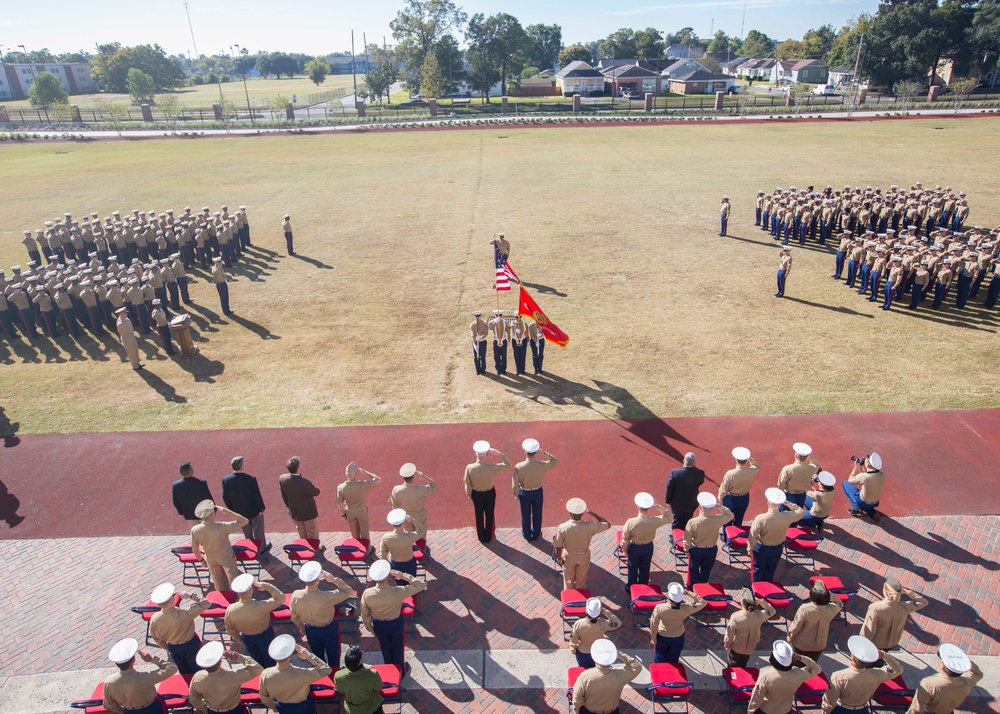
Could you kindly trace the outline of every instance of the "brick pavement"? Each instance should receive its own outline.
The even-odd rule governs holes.
[[[122,636],[143,634],[139,617],[127,611],[130,605],[144,603],[152,587],[164,580],[179,580],[180,567],[168,550],[186,539],[181,536],[0,541],[0,557],[14,576],[8,597],[0,599],[0,617],[8,634],[1,648],[4,676],[103,667],[108,643]],[[1000,516],[883,519],[881,528],[856,519],[832,521],[818,555],[816,572],[833,574],[862,589],[850,605],[851,626],[834,625],[830,646],[843,650],[846,637],[855,632],[866,607],[888,570],[897,574],[903,583],[928,597],[932,604],[911,620],[902,643],[912,653],[932,652],[940,640],[954,641],[973,655],[1000,655],[996,592],[1000,552]],[[470,529],[431,532],[432,559],[426,567],[431,584],[427,596],[420,599],[419,636],[408,639],[408,646],[421,651],[548,649],[564,647],[557,611],[561,578],[552,567],[548,541],[527,545],[516,530],[501,530],[494,545],[481,547]],[[624,588],[612,555],[613,532],[596,537],[589,587],[614,603],[626,626],[614,638],[623,649],[648,649],[647,632],[631,628]],[[720,559],[712,577],[732,591],[748,582],[747,569],[728,565]],[[710,628],[689,628],[688,645],[695,649],[721,650],[721,632]],[[658,542],[653,581],[662,585],[677,577],[662,535]],[[268,575],[286,591],[295,587],[282,554],[267,562]],[[803,594],[810,570],[782,565],[777,576],[792,589]],[[273,535],[276,554],[292,535]],[[366,651],[378,651],[373,637],[359,639]],[[344,534],[324,534],[326,544],[335,546]],[[546,513],[550,523],[558,516],[551,507]],[[529,694],[511,695],[519,701]],[[28,607],[40,614],[25,614]]]

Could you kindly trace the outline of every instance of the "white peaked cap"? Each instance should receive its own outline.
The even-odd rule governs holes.
[[[567,501],[566,508],[569,513],[575,515],[581,515],[587,511],[587,504],[583,499],[577,498],[572,498]]]
[[[322,566],[317,561],[310,561],[302,565],[299,571],[298,576],[301,581],[305,583],[315,582],[319,578],[322,571]]]
[[[602,608],[602,604],[600,598],[592,597],[586,601],[586,611],[588,616],[592,618],[596,618],[601,614]]]
[[[491,447],[489,442],[485,440],[477,440],[473,445],[473,449],[476,454],[482,455],[488,453]]]
[[[252,588],[254,578],[251,574],[243,573],[232,580],[231,587],[235,593],[240,594],[247,592]]]
[[[939,647],[938,655],[947,670],[956,674],[963,674],[971,669],[971,663],[965,652],[955,645],[946,643]]]
[[[617,659],[618,654],[616,646],[609,639],[599,639],[591,646],[591,656],[596,665],[607,666],[612,665]]]
[[[786,640],[778,640],[772,644],[772,654],[777,662],[783,666],[790,666],[792,662],[794,651],[791,645]]]
[[[836,485],[836,477],[831,473],[827,471],[821,471],[818,476],[820,482],[823,486],[832,487]]]
[[[745,447],[737,447],[732,450],[732,455],[736,460],[740,461],[744,461],[748,460],[751,456],[750,450]]]
[[[881,470],[883,464],[881,456],[877,452],[873,452],[869,457],[869,462],[875,469]]]
[[[878,648],[868,639],[859,635],[855,635],[850,637],[847,643],[850,654],[859,661],[865,663],[874,663],[879,659]]]
[[[272,640],[268,648],[268,653],[271,658],[278,661],[289,659],[295,651],[295,639],[290,635],[284,634],[276,637]]]
[[[380,582],[386,579],[389,575],[391,570],[391,566],[389,562],[385,560],[377,560],[368,568],[368,576],[371,581],[376,582]]]
[[[157,605],[165,604],[171,600],[175,593],[175,586],[170,583],[165,583],[156,587],[152,592],[150,596],[150,601]]]
[[[221,661],[224,651],[224,645],[218,641],[213,641],[205,644],[200,648],[196,656],[196,663],[199,667],[204,668],[212,667]]]
[[[675,582],[673,582],[668,585],[668,598],[674,602],[680,602],[683,600],[684,588],[682,584]]]
[[[793,451],[798,455],[803,457],[808,456],[812,454],[812,450],[811,446],[803,442],[797,442],[793,444]]]
[[[716,496],[707,492],[700,492],[697,496],[697,501],[700,506],[707,509],[714,508],[718,503]]]
[[[525,439],[522,443],[523,450],[527,453],[534,453],[538,451],[540,447],[539,443],[536,439],[531,438]]]
[[[133,658],[136,654],[138,650],[138,641],[132,638],[126,638],[117,642],[111,649],[107,657],[115,664],[124,664]]]
[[[655,504],[655,500],[653,496],[646,492],[640,492],[634,496],[634,502],[637,507],[645,509],[651,508]]]
[[[772,487],[767,489],[765,492],[765,497],[768,502],[775,505],[780,505],[786,502],[786,498],[785,493],[779,488]]]
[[[416,472],[416,468],[414,464],[409,462],[402,465],[399,470],[399,475],[404,478],[408,478],[413,476]]]
[[[387,522],[393,526],[398,526],[405,522],[406,518],[406,510],[399,508],[397,508],[390,511],[387,516]]]

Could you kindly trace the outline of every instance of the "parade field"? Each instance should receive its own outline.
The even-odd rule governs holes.
[[[834,247],[796,247],[785,300],[774,299],[778,249],[752,222],[755,193],[781,186],[949,185],[969,194],[970,225],[1000,225],[1000,189],[994,177],[1000,121],[977,118],[904,121],[533,129],[490,127],[475,131],[413,131],[331,136],[304,135],[95,142],[41,142],[0,146],[6,209],[0,235],[0,265],[26,264],[20,233],[66,211],[82,214],[247,205],[254,247],[229,275],[233,317],[225,319],[205,272],[195,271],[193,325],[199,357],[170,361],[150,338],[139,342],[147,369],[133,373],[115,339],[41,339],[12,348],[0,342],[1,433],[107,431],[545,420],[981,408],[996,406],[1000,393],[994,370],[1000,351],[998,312],[971,301],[966,310],[893,307],[888,313],[831,279]],[[502,376],[475,376],[468,330],[472,309],[495,309],[491,236],[503,230],[513,246],[509,262],[549,317],[572,338],[566,350],[548,344],[544,375]],[[724,192],[733,198],[728,238],[718,237],[718,203]],[[287,256],[280,227],[284,212],[292,215],[298,256]],[[500,296],[502,308],[516,310],[517,288]]]

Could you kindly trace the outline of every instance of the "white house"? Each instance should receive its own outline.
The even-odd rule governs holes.
[[[571,94],[579,94],[584,97],[596,92],[603,92],[605,88],[605,75],[584,61],[573,61],[556,73],[555,77],[557,90],[564,95]]]

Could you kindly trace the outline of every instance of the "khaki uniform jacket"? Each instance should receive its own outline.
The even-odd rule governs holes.
[[[684,635],[684,624],[686,619],[700,611],[707,605],[707,601],[699,596],[691,595],[692,602],[682,602],[678,608],[673,608],[670,601],[657,605],[653,610],[650,621],[650,632],[656,635],[661,635],[665,637],[678,637]]]
[[[494,478],[500,472],[510,467],[509,462],[503,464],[481,463],[473,463],[466,466],[463,480],[465,491],[467,496],[471,496],[472,491],[488,491],[494,487]]]
[[[907,619],[909,615],[927,606],[928,602],[925,598],[919,595],[914,595],[912,600],[902,601],[895,603],[883,599],[869,605],[861,630],[861,635],[872,641],[878,649],[884,650],[897,646],[901,640]]]
[[[842,610],[842,604],[838,596],[832,595],[831,600],[826,606],[820,606],[812,602],[806,602],[799,607],[793,620],[789,627],[788,640],[796,650],[810,652],[822,651],[826,647],[828,638],[830,622]]]
[[[591,540],[597,534],[609,529],[609,524],[602,522],[569,520],[559,525],[552,541],[553,547],[563,548],[570,554],[589,555]]]
[[[346,481],[338,485],[336,498],[337,502],[345,507],[348,515],[356,515],[368,512],[365,499],[368,491],[375,486],[377,482],[373,479]]]
[[[684,541],[686,548],[695,547],[706,548],[716,546],[718,541],[721,528],[726,524],[733,520],[733,512],[724,506],[720,506],[720,515],[709,516],[699,515],[691,519],[686,526]]]
[[[886,653],[883,657],[884,663],[883,667],[873,667],[865,669],[859,669],[852,666],[834,673],[829,677],[830,683],[824,694],[822,705],[822,714],[830,714],[838,704],[851,709],[860,709],[866,706],[879,685],[902,674],[902,668],[898,661]]]
[[[758,541],[767,546],[781,545],[786,539],[787,531],[791,524],[800,520],[804,510],[798,505],[791,503],[786,503],[785,505],[791,510],[774,512],[768,511],[755,517],[750,528],[748,536],[748,550],[752,550]]]
[[[237,521],[213,521],[208,523],[201,523],[193,527],[191,531],[191,545],[195,555],[199,554],[199,547],[203,548],[205,557],[209,562],[222,564],[235,563],[235,556],[228,535],[233,534],[242,534],[242,528]]]
[[[405,586],[390,585],[387,580],[366,589],[362,594],[360,604],[361,616],[366,628],[372,632],[372,620],[390,621],[400,617],[402,603],[408,597],[416,594],[426,589],[427,583],[402,572],[401,577],[409,583]]]
[[[392,508],[401,508],[421,525],[426,526],[427,519],[426,498],[437,491],[438,487],[434,484],[426,484],[420,485],[412,483],[408,484],[404,483],[393,488],[389,498],[389,503]]]
[[[813,504],[810,510],[810,514],[818,518],[825,518],[829,516],[832,509],[832,505],[835,493],[835,491],[827,491],[823,489],[814,489],[807,492],[807,497],[813,499]]]
[[[195,621],[203,612],[211,607],[211,603],[207,599],[196,593],[192,593],[192,604],[186,608],[174,607],[166,611],[162,610],[153,614],[150,620],[149,632],[151,637],[159,643],[174,645],[180,645],[189,642],[195,635]]]
[[[331,623],[336,615],[336,606],[354,595],[353,589],[343,580],[335,577],[334,584],[337,589],[333,591],[321,590],[317,587],[304,588],[294,591],[290,603],[291,619],[296,628],[303,629],[306,624],[313,627],[323,627]]]
[[[910,707],[907,714],[919,714],[925,711],[935,714],[950,714],[961,706],[974,686],[983,678],[983,674],[977,664],[973,663],[970,671],[956,677],[951,677],[941,672],[929,676],[920,681]]]
[[[308,668],[302,668],[287,664],[283,666],[278,665],[264,670],[260,676],[259,687],[261,702],[270,709],[278,710],[275,701],[289,704],[302,702],[309,696],[311,684],[317,680],[327,676],[332,672],[332,668],[324,661],[310,652],[304,657],[312,666]]]
[[[418,530],[414,531],[405,530],[405,531],[394,530],[383,535],[380,544],[380,558],[399,563],[407,562],[414,559],[413,545],[425,535],[426,529],[421,526]],[[404,522],[404,528],[410,524]]]
[[[727,495],[741,496],[747,494],[751,490],[754,478],[759,469],[759,467],[749,465],[745,467],[737,467],[726,472],[722,480],[718,493],[718,500],[721,501]]]
[[[262,584],[271,597],[265,600],[242,599],[229,605],[225,611],[224,622],[227,633],[232,639],[237,639],[244,635],[252,636],[263,633],[270,625],[270,613],[285,604],[285,596],[277,587],[269,583]]]
[[[603,637],[609,632],[618,629],[622,624],[620,619],[612,613],[602,610],[602,616],[593,621],[588,617],[581,618],[574,623],[570,639],[570,652],[575,652],[590,653],[592,644]]]
[[[152,656],[149,663],[157,666],[154,671],[137,671],[134,667],[124,671],[114,672],[105,680],[103,692],[103,707],[116,714],[122,714],[125,708],[132,709],[140,709],[150,705],[156,697],[157,693],[155,685],[173,676],[178,670],[177,666],[161,657]]]
[[[575,684],[573,692],[573,710],[578,714],[584,706],[590,711],[600,714],[613,711],[619,707],[623,688],[641,673],[643,667],[639,660],[623,653],[619,654],[625,665],[622,669],[600,666],[588,669],[580,675]]]
[[[779,475],[777,487],[784,491],[795,494],[805,493],[809,489],[813,476],[820,470],[814,464],[808,463],[795,463],[784,466]]]
[[[644,514],[628,519],[623,528],[621,545],[622,551],[627,553],[628,545],[632,543],[643,545],[654,542],[657,529],[672,522],[672,517],[668,515],[660,516],[651,516]]]
[[[263,671],[263,667],[246,655],[240,655],[238,664],[232,665],[233,669],[227,669],[224,664],[214,671],[200,670],[193,677],[189,686],[189,703],[200,714],[206,714],[210,710],[217,712],[227,712],[239,706],[241,685],[251,680]]]
[[[850,483],[856,486],[860,489],[860,496],[863,501],[868,504],[877,504],[881,499],[882,493],[884,488],[885,476],[881,471],[870,471],[858,473],[848,479]]]
[[[756,599],[757,608],[749,612],[741,608],[731,615],[727,624],[724,640],[724,647],[739,654],[750,655],[754,652],[761,638],[761,628],[763,623],[775,615],[776,611],[766,600]]]
[[[515,465],[512,481],[513,495],[518,495],[519,489],[532,490],[542,487],[543,479],[547,470],[557,465],[559,461],[554,457],[550,457],[547,462],[534,459],[527,459]]]
[[[761,670],[751,696],[747,712],[751,714],[759,710],[769,714],[786,714],[792,710],[796,690],[805,682],[821,673],[821,669],[812,659],[802,656],[802,665],[783,672],[769,666]]]

